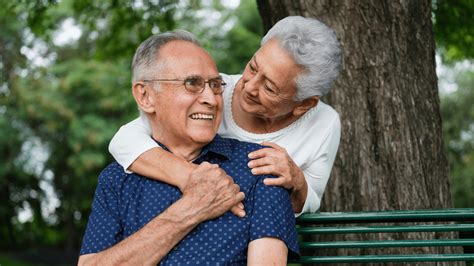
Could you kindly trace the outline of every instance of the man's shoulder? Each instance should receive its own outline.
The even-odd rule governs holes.
[[[124,178],[129,174],[125,172],[123,168],[120,164],[116,162],[113,162],[103,169],[99,176],[99,183],[104,183],[115,184]]]
[[[237,153],[243,152],[248,153],[262,148],[265,147],[261,145],[256,143],[249,142],[238,140],[239,139],[221,137],[219,136],[221,140],[222,141],[231,148],[232,152]]]

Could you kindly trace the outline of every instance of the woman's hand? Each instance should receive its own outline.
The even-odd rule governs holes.
[[[275,185],[284,187],[284,188],[292,190],[291,199],[293,208],[296,213],[300,213],[302,210],[305,203],[308,191],[308,187],[303,172],[295,163],[284,148],[276,144],[268,142],[264,142],[261,144],[268,147],[249,153],[248,157],[251,159],[248,165],[254,175],[267,174],[272,174],[278,178],[268,178],[264,179],[264,185]]]
[[[268,147],[249,153],[250,162],[248,164],[251,170],[254,175],[267,174],[272,174],[278,178],[268,178],[263,181],[267,185],[274,185],[281,186],[287,189],[298,190],[306,184],[303,173],[287,153],[286,149],[276,144],[268,142],[264,142],[261,144]]]

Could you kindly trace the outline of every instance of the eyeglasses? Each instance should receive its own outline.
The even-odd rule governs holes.
[[[203,92],[205,88],[205,84],[208,83],[210,88],[214,94],[222,94],[226,84],[221,78],[216,78],[210,79],[206,81],[203,77],[197,76],[192,76],[184,79],[155,79],[143,80],[143,82],[165,81],[166,82],[176,82],[181,81],[188,92],[196,94],[199,94]]]

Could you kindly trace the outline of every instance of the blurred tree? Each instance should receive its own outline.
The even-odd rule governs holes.
[[[232,28],[228,30],[220,39],[218,34],[214,35],[216,40],[211,43],[208,48],[215,59],[221,72],[229,74],[240,74],[243,70],[255,51],[260,47],[260,41],[263,35],[263,28],[260,17],[258,13],[255,1],[249,0],[242,0],[238,8],[234,11],[227,10],[227,12],[233,12],[228,15],[228,21],[233,23]],[[222,31],[224,29],[218,28]]]
[[[474,59],[474,1],[470,0],[459,0],[455,1],[443,0],[433,0],[434,12],[434,32],[438,48],[444,62],[447,63],[452,63],[456,61],[467,59]]]
[[[130,75],[121,62],[113,62],[85,61],[79,59],[66,62],[58,62],[39,78],[28,77],[19,81],[19,108],[26,111],[26,121],[33,132],[51,152],[43,166],[53,174],[53,186],[61,204],[53,213],[57,218],[55,229],[63,233],[62,238],[57,240],[62,243],[67,240],[67,248],[77,248],[81,241],[86,219],[89,212],[94,189],[99,172],[111,159],[107,153],[107,145],[112,135],[120,125],[137,114],[134,100],[130,97],[128,88]]]
[[[32,232],[25,234],[19,234],[17,214],[26,207],[30,209],[32,218],[38,217],[41,219],[34,219],[33,223],[42,224],[40,202],[42,193],[38,186],[37,180],[31,171],[27,172],[19,158],[22,154],[22,147],[28,136],[28,129],[24,123],[21,114],[16,105],[18,98],[17,91],[13,88],[15,81],[19,79],[18,74],[27,66],[27,60],[20,50],[24,41],[22,30],[26,24],[17,18],[25,14],[17,9],[10,2],[2,1],[0,3],[3,7],[0,11],[0,103],[0,182],[0,199],[1,203],[0,208],[0,240],[0,248],[9,248],[13,245],[22,244],[24,239],[34,240],[34,236],[42,233]]]
[[[441,106],[443,122],[443,135],[450,165],[451,190],[453,194],[454,204],[457,207],[474,207],[474,112],[474,70],[460,72],[456,76],[455,81],[457,85],[457,91],[441,96]]]
[[[81,242],[99,170],[112,160],[107,151],[107,143],[119,126],[138,114],[133,99],[130,95],[130,61],[135,49],[144,38],[148,37],[158,24],[164,31],[173,26],[171,2],[168,9],[162,4],[147,2],[140,6],[133,6],[135,1],[87,1],[80,2],[67,0],[60,3],[48,1],[9,3],[5,12],[0,13],[1,18],[7,27],[2,27],[2,31],[10,30],[1,36],[2,45],[8,53],[2,53],[2,75],[8,76],[8,83],[2,96],[2,109],[9,114],[2,117],[1,124],[9,125],[0,146],[10,158],[5,168],[0,169],[0,174],[8,176],[0,182],[0,187],[8,186],[8,193],[2,195],[9,204],[0,210],[2,221],[7,222],[0,232],[8,240],[5,245],[57,245],[76,250]],[[80,40],[59,47],[54,44],[54,37],[64,20],[74,18],[82,30]],[[36,159],[28,151],[22,152],[19,147],[36,139],[44,153],[48,154],[45,162],[36,162],[42,171],[21,172]],[[46,47],[42,53],[33,56],[42,56],[48,60],[45,67],[27,63],[23,55],[27,51],[33,51],[38,43]],[[53,196],[57,196],[60,204],[47,211],[47,200],[43,196],[45,189],[53,190]],[[28,222],[20,222],[15,218],[22,205],[33,213]],[[19,189],[13,190],[15,183]],[[17,139],[8,139],[12,135]],[[38,188],[42,184],[47,187]]]

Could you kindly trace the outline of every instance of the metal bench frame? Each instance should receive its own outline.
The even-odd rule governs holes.
[[[384,211],[342,212],[322,212],[311,214],[304,214],[297,218],[298,232],[300,236],[323,234],[359,234],[382,233],[429,232],[453,232],[474,231],[474,208],[472,209],[450,209],[428,210]],[[424,254],[382,255],[340,256],[303,256],[296,263],[306,264],[311,263],[341,263],[416,262],[451,261],[474,261],[474,252],[464,254]],[[300,241],[300,250],[315,249],[370,248],[405,247],[429,247],[452,246],[474,246],[474,238],[467,239],[433,239],[411,240],[381,240],[353,241],[313,242]],[[457,222],[448,224],[441,224],[435,222]],[[386,225],[382,223],[397,223],[397,225]],[[377,225],[364,226],[368,223]]]

